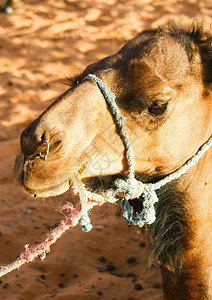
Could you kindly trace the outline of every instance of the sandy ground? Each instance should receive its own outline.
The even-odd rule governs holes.
[[[59,202],[64,200],[63,197],[38,202],[28,197],[16,183],[13,174],[14,159],[19,150],[19,138],[21,131],[51,103],[61,93],[66,90],[63,78],[91,63],[115,52],[129,39],[145,27],[161,25],[170,20],[179,20],[190,21],[196,18],[211,21],[212,9],[211,0],[192,0],[188,1],[160,0],[112,0],[56,1],[26,0],[24,4],[11,15],[0,14],[0,209],[0,266],[14,261],[24,249],[25,244],[33,245],[44,240],[49,230],[64,217],[56,210]],[[161,280],[159,270],[147,268],[148,254],[143,238],[135,229],[129,229],[116,209],[111,204],[92,210],[92,221],[95,228],[89,233],[83,233],[79,227],[69,230],[54,246],[44,262],[38,259],[7,275],[0,280],[0,299],[16,300],[46,299],[93,300],[97,299],[118,300],[131,300],[135,299],[156,300],[162,299]]]

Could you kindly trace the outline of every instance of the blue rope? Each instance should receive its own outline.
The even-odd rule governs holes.
[[[181,167],[169,175],[155,183],[151,184],[144,184],[144,190],[142,194],[139,198],[142,202],[143,208],[141,213],[134,212],[129,200],[122,198],[121,199],[116,197],[109,191],[104,194],[105,198],[109,202],[114,203],[118,201],[122,209],[124,218],[131,224],[141,227],[145,224],[152,224],[155,220],[155,209],[154,204],[159,201],[156,191],[168,183],[179,178],[182,175],[187,172],[188,169],[195,165],[212,144],[212,135],[209,140],[200,148],[198,152]],[[138,182],[135,177],[134,170],[134,163],[133,152],[129,136],[124,123],[124,119],[121,115],[118,107],[115,101],[115,95],[104,82],[93,74],[89,74],[84,80],[89,79],[94,80],[101,91],[108,105],[108,107],[116,125],[117,129],[125,148],[125,153],[128,164],[128,175],[123,179],[116,179],[115,183],[116,193],[121,192],[128,196],[132,196],[137,190],[138,186]],[[83,231],[90,231],[92,227],[89,216],[88,211],[83,214],[80,221]]]

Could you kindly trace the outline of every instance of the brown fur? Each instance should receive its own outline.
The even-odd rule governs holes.
[[[113,187],[114,178],[124,175],[127,170],[127,165],[123,145],[115,129],[115,125],[102,95],[94,82],[84,79],[88,73],[94,73],[106,83],[116,95],[116,100],[122,115],[126,117],[125,124],[131,136],[135,162],[136,177],[145,182],[153,182],[177,169],[196,153],[200,146],[208,140],[212,131],[211,119],[212,115],[212,36],[201,26],[180,27],[175,25],[167,27],[145,30],[127,44],[117,53],[89,66],[80,74],[70,79],[71,88],[66,92],[23,132],[21,138],[21,154],[17,157],[15,169],[19,181],[31,195],[46,196],[63,193],[68,187],[69,180],[73,173],[78,173],[87,186],[98,191]],[[183,176],[178,180],[167,185],[158,191],[159,201],[156,207],[156,221],[143,229],[150,242],[152,262],[161,266],[164,294],[167,300],[209,300],[212,294],[210,286],[212,268],[210,231],[212,227],[211,218],[211,171],[212,167],[211,150],[208,150],[201,160]],[[50,151],[46,161],[40,159],[40,153],[45,153],[46,145],[42,139],[48,140]],[[95,162],[106,163],[101,158],[108,159],[106,166],[97,169]],[[135,200],[131,203],[138,210],[142,209],[142,203]]]

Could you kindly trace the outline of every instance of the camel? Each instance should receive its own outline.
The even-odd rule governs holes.
[[[69,78],[69,89],[64,93],[24,130],[21,136],[21,151],[15,161],[15,172],[19,182],[30,195],[40,197],[60,195],[69,189],[70,178],[76,173],[89,190],[99,193],[114,188],[114,181],[118,178],[124,178],[128,170],[128,164],[125,150],[114,120],[103,95],[97,84],[87,74],[93,74],[102,80],[116,96],[116,102],[130,137],[134,160],[135,177],[144,183],[155,183],[176,171],[197,153],[199,148],[210,139],[212,130],[212,72],[212,35],[201,26],[194,24],[186,26],[172,25],[144,30],[126,44],[116,53],[90,65],[81,73]],[[211,203],[211,185],[212,153],[210,148],[185,174],[165,185],[156,192],[159,200],[155,205],[156,219],[152,224],[143,226],[143,232],[150,242],[151,262],[160,266],[162,274],[164,297],[169,300],[209,300],[212,296],[211,286],[212,274]],[[128,200],[137,212],[142,210],[142,197]]]

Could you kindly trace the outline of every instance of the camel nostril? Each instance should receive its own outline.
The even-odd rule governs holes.
[[[51,154],[55,153],[62,145],[62,141],[60,140],[54,143],[50,146],[49,145],[48,141],[44,140],[41,141],[46,144],[46,148],[45,151],[40,152],[36,155],[38,156],[43,160],[45,161],[46,160],[48,155]]]
[[[43,157],[41,152],[40,151],[39,155],[41,159],[46,160],[47,157],[49,153],[49,144],[46,140],[42,140],[42,142],[46,144],[46,152],[45,150]]]
[[[41,139],[44,143],[46,141],[45,137],[45,133],[43,133],[41,137]]]
[[[29,156],[36,152],[36,149],[43,143],[41,139],[41,133],[40,135],[37,129],[38,121],[38,119],[33,122],[22,132],[20,141],[21,145],[21,150],[24,154],[25,156]],[[43,133],[43,130],[42,131]]]
[[[58,149],[59,151],[59,149],[62,145],[62,140],[60,140],[56,142],[51,145],[49,149],[49,153],[52,154],[56,152]]]
[[[39,119],[37,119],[28,126],[23,132],[21,136],[21,149],[25,156],[30,157],[39,156],[41,159],[46,160],[47,156],[55,152],[61,147],[63,138],[64,136],[64,132],[62,131],[58,131],[57,128],[51,126],[50,127],[48,123],[40,122],[39,124]]]

